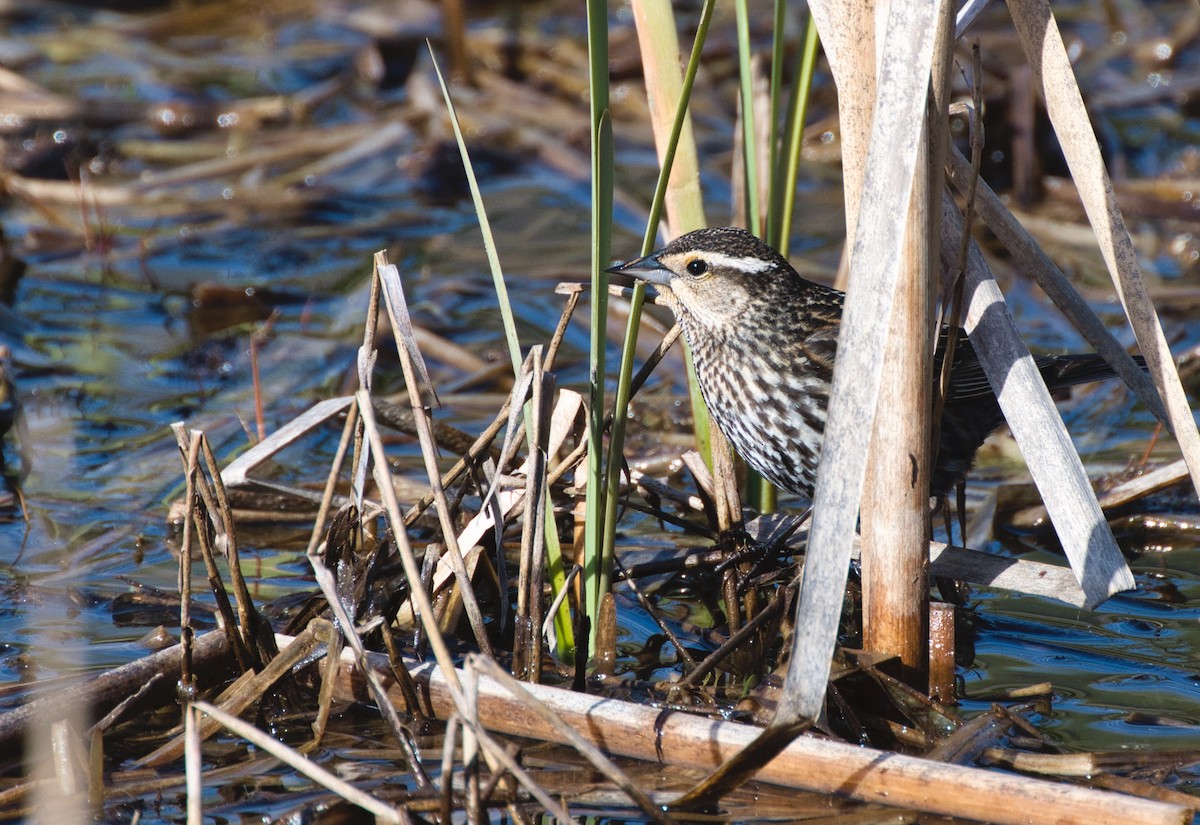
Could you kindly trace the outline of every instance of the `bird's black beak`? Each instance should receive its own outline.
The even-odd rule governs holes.
[[[607,273],[618,274],[627,274],[655,285],[662,286],[668,286],[671,278],[671,271],[667,268],[653,255],[649,255],[626,262],[608,269]]]

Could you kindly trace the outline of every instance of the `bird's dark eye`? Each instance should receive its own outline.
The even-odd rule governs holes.
[[[694,276],[699,276],[705,274],[708,270],[708,263],[702,259],[694,259],[686,265],[687,272]]]

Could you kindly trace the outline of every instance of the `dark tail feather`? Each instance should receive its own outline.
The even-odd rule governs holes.
[[[1045,356],[1034,359],[1049,389],[1053,391],[1077,385],[1115,377],[1116,373],[1104,359],[1094,354],[1075,354],[1077,355]],[[1135,356],[1134,361],[1144,369],[1145,363],[1141,356]]]
[[[988,386],[973,352],[969,351],[969,357],[960,361],[956,356],[956,368],[941,420],[937,465],[932,470],[931,495],[946,495],[971,469],[975,454],[988,435],[1004,422],[998,402]],[[1092,354],[1039,357],[1035,360],[1048,388],[1052,392],[1076,385],[1115,377],[1115,372],[1100,356]],[[1135,355],[1135,361],[1144,369],[1144,359]]]

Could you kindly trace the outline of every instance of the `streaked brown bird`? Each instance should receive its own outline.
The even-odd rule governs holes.
[[[809,498],[812,494],[821,449],[844,300],[843,292],[803,279],[779,253],[751,234],[738,228],[711,228],[687,233],[653,254],[613,267],[610,272],[628,274],[653,284],[676,317],[692,351],[702,394],[719,427],[749,466],[778,487]],[[957,344],[939,430],[939,446],[929,494],[941,498],[966,476],[984,439],[1004,422],[1002,410],[964,333]],[[1050,391],[1114,376],[1112,369],[1099,355],[1079,354],[1036,358],[1038,368]],[[944,330],[934,362],[940,366],[946,337]]]

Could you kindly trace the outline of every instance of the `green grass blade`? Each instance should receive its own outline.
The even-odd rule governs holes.
[[[481,230],[499,304],[506,338],[515,375],[519,375],[522,362],[521,349],[503,275],[488,218],[470,158],[449,91],[431,46],[429,46],[434,67],[449,115]],[[556,595],[565,581],[561,550],[552,508],[547,507],[545,537],[549,580]],[[555,617],[559,658],[569,662],[574,646],[573,631],[568,608],[565,602]],[[526,409],[525,426],[530,427],[531,423]],[[542,494],[550,496],[547,488]],[[529,433],[531,445],[533,433]]]
[[[497,254],[493,235],[470,158],[450,94],[431,44],[427,42],[434,68],[443,96],[460,154],[480,228],[499,304],[506,339],[515,376],[519,375],[523,359],[519,340],[503,274]]]

